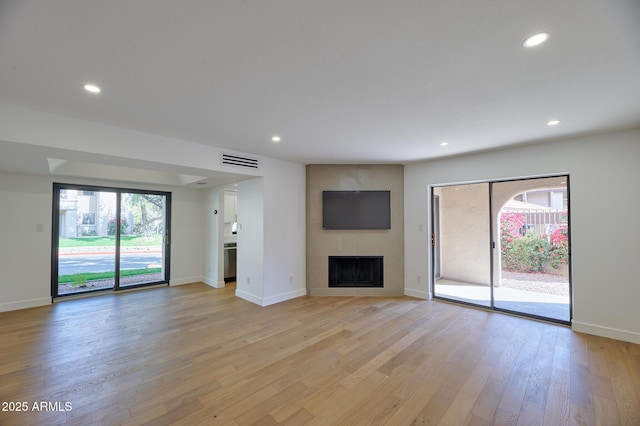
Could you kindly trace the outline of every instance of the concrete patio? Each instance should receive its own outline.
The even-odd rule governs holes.
[[[504,287],[494,287],[494,304],[496,308],[568,322],[570,321],[570,297],[566,295],[557,295]],[[487,307],[491,307],[491,290],[489,286],[466,283],[443,279],[438,279],[435,284],[435,296],[479,305]]]

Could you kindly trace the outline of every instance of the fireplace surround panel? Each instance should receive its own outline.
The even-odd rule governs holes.
[[[404,166],[400,164],[311,164],[306,166],[306,266],[305,270],[307,294],[311,296],[383,296],[396,297],[405,295],[404,258]],[[390,229],[327,230],[323,228],[323,191],[390,191]],[[330,285],[328,262],[330,256],[351,256],[363,258],[368,256],[383,257],[383,273],[379,281],[367,283],[356,282],[356,286],[351,283],[336,287]]]

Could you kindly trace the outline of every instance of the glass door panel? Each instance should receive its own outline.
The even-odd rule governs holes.
[[[119,288],[128,287],[165,280],[165,248],[166,216],[167,197],[163,194],[130,192],[121,193],[120,215]]]
[[[565,322],[570,322],[569,244],[568,233],[569,206],[568,199],[568,176],[517,180],[493,183],[491,200],[494,235],[494,251],[493,255],[494,269],[494,308]]]
[[[57,267],[57,295],[62,295],[114,288],[115,276],[116,231],[114,227],[116,214],[116,192],[61,188],[57,191],[58,205]]]
[[[169,252],[170,192],[152,192],[54,183],[54,208],[52,254],[52,297],[101,290],[117,290],[128,287],[169,283]]]
[[[434,262],[434,296],[479,305],[490,307],[491,303],[490,221],[489,214],[489,183],[482,183],[437,187],[432,190]]]

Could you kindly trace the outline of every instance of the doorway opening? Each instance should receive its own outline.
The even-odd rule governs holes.
[[[433,297],[461,302],[567,324],[571,322],[569,175],[432,187],[432,235]]]
[[[170,248],[170,215],[171,193],[154,191],[54,183],[53,194],[52,270],[52,298],[104,290],[114,291],[150,285],[169,284]]]

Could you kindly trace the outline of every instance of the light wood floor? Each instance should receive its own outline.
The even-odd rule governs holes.
[[[297,424],[330,425],[387,424],[392,425],[427,424],[461,425],[516,424],[575,424],[640,425],[640,346],[576,333],[565,327],[439,302],[407,298],[327,297],[303,297],[263,309],[233,296],[233,288],[216,290],[204,283],[60,302],[52,306],[0,314],[0,402],[27,402],[31,411],[34,402],[71,402],[72,411],[36,412],[0,412],[0,425],[56,424],[245,425]]]

